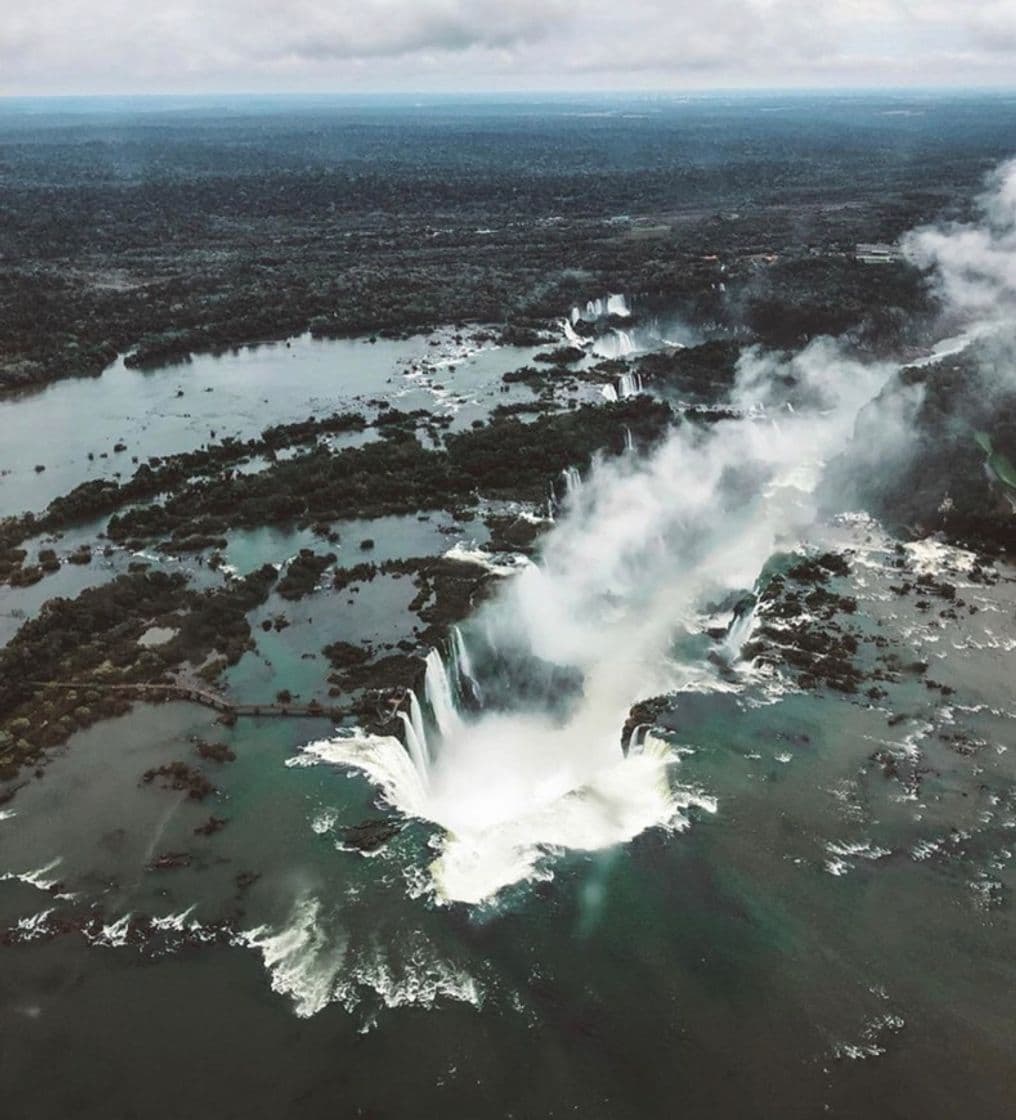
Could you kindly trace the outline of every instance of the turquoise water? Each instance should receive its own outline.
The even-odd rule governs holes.
[[[42,510],[49,501],[85,480],[134,473],[132,460],[189,451],[229,436],[244,440],[256,437],[268,426],[346,410],[375,414],[368,402],[383,395],[402,411],[423,408],[455,416],[453,427],[466,427],[498,402],[531,399],[532,393],[522,385],[501,393],[501,374],[525,365],[539,348],[496,347],[468,342],[469,335],[446,331],[402,340],[316,340],[306,335],[283,342],[240,348],[221,355],[197,355],[189,362],[161,369],[141,371],[125,368],[121,358],[97,378],[62,380],[35,392],[0,399],[0,514]],[[368,437],[356,433],[336,438],[337,445],[354,444]],[[127,445],[124,452],[113,451],[119,441]]]

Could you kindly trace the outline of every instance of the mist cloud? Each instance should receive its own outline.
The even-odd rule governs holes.
[[[1012,313],[1016,307],[1016,162],[1014,158],[993,173],[988,190],[979,201],[980,217],[976,223],[956,223],[942,227],[926,227],[909,234],[903,241],[904,252],[918,266],[933,271],[934,281],[947,307],[969,317],[992,319]]]
[[[50,0],[44,5],[5,5],[0,15],[0,89],[3,93],[411,90],[473,89],[672,88],[723,86],[1011,84],[1016,64],[1016,15],[1011,4],[994,0],[931,0],[918,4],[895,0],[855,0],[835,5],[794,0],[713,0],[706,15],[699,4],[636,0],[620,6],[612,0],[509,0],[499,5],[462,0],[253,0],[133,0]]]

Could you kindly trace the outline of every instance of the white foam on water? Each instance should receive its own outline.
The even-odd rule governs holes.
[[[968,572],[976,560],[976,556],[969,551],[929,537],[915,542],[909,542],[903,546],[909,561],[918,574],[934,574],[942,572]]]
[[[309,894],[296,902],[286,923],[280,928],[259,927],[242,933],[237,942],[260,953],[273,990],[291,1000],[296,1016],[307,1019],[335,1002],[351,1012],[376,1001],[390,1009],[414,1006],[430,1009],[444,999],[481,1006],[484,996],[482,986],[462,968],[442,958],[419,931],[383,945],[375,939],[365,946],[353,945],[334,919],[326,919],[320,899]]]
[[[103,926],[98,933],[90,938],[90,943],[94,946],[108,948],[120,948],[128,945],[131,914],[127,913],[114,922]]]
[[[887,1036],[898,1034],[905,1027],[905,1020],[900,1016],[891,1012],[886,1012],[865,1022],[858,1041],[837,1043],[832,1048],[834,1058],[861,1061],[883,1056],[887,1051],[885,1043]]]
[[[177,913],[151,918],[151,929],[160,932],[184,932],[190,929],[200,928],[200,923],[194,922],[188,923],[188,919],[197,907],[196,903]]]
[[[309,896],[296,903],[288,925],[275,932],[262,927],[248,931],[242,936],[245,945],[260,952],[273,990],[293,1001],[295,1015],[307,1019],[325,1008],[334,998],[338,973],[344,962],[346,947],[343,941],[328,937],[319,923],[321,904],[317,898]]]
[[[477,565],[494,574],[502,576],[510,576],[531,565],[532,561],[523,554],[502,552],[488,552],[476,545],[459,542],[443,554],[444,558]]]
[[[52,871],[62,863],[62,857],[57,857],[48,864],[35,870],[20,873],[14,872],[8,872],[0,873],[0,881],[17,881],[45,892],[51,892],[60,880],[53,878],[46,878]]]
[[[414,1006],[432,1010],[439,1001],[449,1000],[480,1008],[484,1001],[484,990],[477,980],[467,972],[436,955],[422,936],[416,935],[409,945],[397,945],[398,962],[393,960],[392,946],[375,945],[363,951],[350,954],[350,968],[336,988],[335,997],[350,1012],[372,995],[379,997],[384,1007],[392,1009]]]
[[[828,842],[825,846],[830,858],[825,863],[825,871],[839,878],[855,868],[855,864],[851,860],[862,859],[872,862],[885,858],[892,854],[891,850],[879,846],[869,840],[853,842]]]
[[[338,818],[338,811],[332,808],[330,808],[317,812],[311,819],[311,829],[315,834],[320,835],[326,834],[332,830]]]
[[[51,934],[49,918],[55,911],[51,908],[31,916],[19,919],[9,932],[12,940],[21,943],[25,943],[47,937]]]

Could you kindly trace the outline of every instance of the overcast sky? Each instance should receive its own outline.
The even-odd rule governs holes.
[[[849,86],[1016,86],[1016,0],[559,0],[227,0],[0,0],[0,92],[7,94],[434,90],[671,89]]]

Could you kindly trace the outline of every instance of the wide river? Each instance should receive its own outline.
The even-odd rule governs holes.
[[[579,1118],[888,1116],[950,1119],[1012,1116],[1016,803],[1012,625],[1016,586],[1008,569],[994,586],[972,580],[973,557],[941,546],[907,546],[906,564],[952,582],[976,611],[942,624],[891,591],[900,555],[878,526],[858,516],[822,526],[820,543],[852,557],[840,590],[857,598],[859,618],[955,690],[947,695],[904,673],[882,700],[798,690],[765,675],[715,673],[701,648],[702,674],[679,695],[654,744],[666,755],[666,788],[682,811],[626,843],[587,849],[546,845],[536,869],[481,904],[447,901],[429,873],[442,830],[414,817],[375,854],[348,845],[348,828],[394,816],[366,772],[322,762],[304,747],[333,733],[327,720],[245,720],[224,729],[207,710],[182,703],[136,706],[130,715],[79,732],[0,814],[0,1021],[0,1069],[5,1115],[21,1118],[337,1117]],[[252,436],[268,425],[395,398],[397,407],[446,410],[465,426],[500,402],[532,398],[525,386],[501,393],[501,374],[526,363],[534,351],[474,347],[445,333],[395,342],[292,340],[142,373],[115,366],[96,380],[66,382],[0,404],[0,507],[5,514],[38,509],[85,478],[132,470],[130,459],[191,449],[225,435]],[[322,589],[294,604],[274,596],[251,617],[259,645],[229,673],[229,688],[252,702],[279,689],[326,699],[322,646],[337,639],[384,646],[412,636],[411,581],[384,576],[347,594]],[[375,539],[374,559],[430,555],[486,542],[484,524],[437,515],[338,525],[342,548],[358,557],[362,538]],[[131,558],[117,553],[82,569],[66,566],[31,589],[0,595],[4,642],[47,599],[114,576]],[[140,779],[146,769],[193,756],[194,738],[229,744],[236,761],[206,766],[220,792],[202,805]],[[268,529],[230,535],[227,561],[241,571],[290,558],[311,536]],[[68,912],[98,916],[88,935],[51,925]],[[128,915],[154,917],[153,936],[135,944]],[[154,857],[188,851],[189,866],[152,872]],[[229,820],[220,833],[194,835],[210,814]],[[94,525],[64,535],[58,552],[95,533]],[[291,625],[264,633],[259,623],[282,612]],[[222,579],[187,561],[200,581]],[[897,774],[874,759],[898,759]]]

